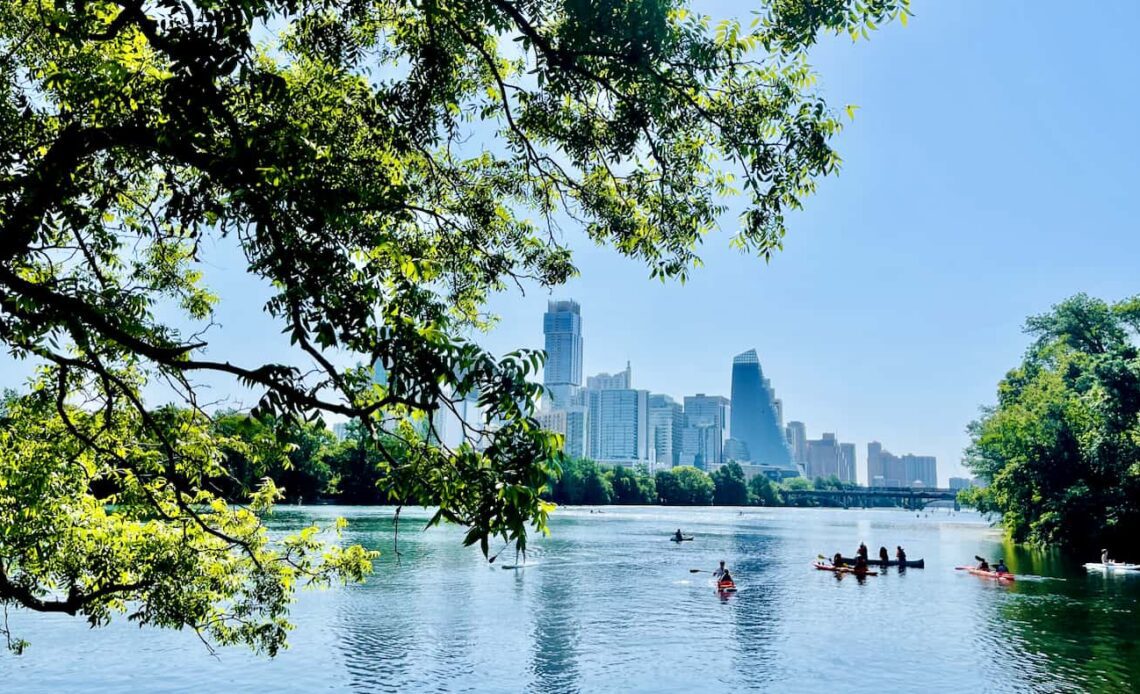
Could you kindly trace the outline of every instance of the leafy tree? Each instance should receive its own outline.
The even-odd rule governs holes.
[[[613,488],[613,502],[617,504],[654,504],[657,500],[656,486],[653,478],[649,476],[644,470],[636,470],[621,466],[617,466],[607,473],[607,478]]]
[[[646,263],[655,278],[685,277],[731,194],[748,198],[733,246],[768,257],[782,244],[785,217],[840,160],[828,143],[840,125],[815,91],[806,53],[821,31],[860,33],[907,11],[907,0],[759,0],[755,24],[712,23],[677,0],[270,1],[27,0],[0,5],[0,340],[10,355],[42,364],[30,399],[13,404],[0,486],[0,504],[41,519],[44,536],[0,536],[0,604],[86,615],[99,624],[129,604],[139,623],[203,629],[220,642],[243,642],[272,653],[284,643],[284,613],[298,576],[359,578],[368,568],[363,550],[323,550],[311,532],[271,542],[259,522],[278,492],[270,483],[253,491],[247,508],[201,512],[220,500],[205,482],[221,477],[227,439],[213,428],[198,396],[201,384],[230,382],[258,393],[253,415],[285,424],[332,414],[360,420],[380,461],[389,499],[439,507],[432,524],[446,520],[469,528],[465,540],[487,552],[492,535],[525,544],[528,527],[545,528],[549,507],[539,495],[557,468],[557,440],[532,419],[541,354],[524,350],[495,358],[464,336],[487,323],[481,311],[489,294],[525,280],[552,288],[576,272],[554,221],[573,219],[590,238]],[[217,248],[230,248],[273,295],[261,306],[295,348],[278,362],[225,353],[214,340],[215,297],[202,275]],[[450,449],[407,425],[476,394],[487,421],[473,424],[486,446]],[[85,460],[85,480],[115,482],[119,503],[107,512],[67,465]],[[74,552],[70,538],[96,525],[117,553]],[[61,483],[29,487],[16,474],[34,454]],[[178,413],[152,398],[158,384],[183,407]],[[139,564],[157,542],[176,554]],[[355,362],[380,365],[388,377],[380,384],[369,367],[342,367]]]
[[[1080,294],[1027,321],[1025,330],[1034,340],[1020,366],[1010,371],[998,385],[997,404],[984,410],[981,418],[970,426],[971,441],[965,463],[990,486],[971,492],[966,501],[981,510],[1001,512],[1003,524],[1013,540],[1080,548],[1099,547],[1133,548],[1140,526],[1140,359],[1136,344],[1140,302],[1135,298],[1112,304]]]
[[[714,503],[718,505],[733,505],[740,506],[749,504],[749,491],[745,476],[740,465],[734,461],[722,466],[712,473],[711,478],[714,484]]]
[[[553,486],[552,498],[557,503],[573,505],[605,505],[614,501],[614,489],[606,473],[594,461],[586,459],[567,459],[563,465],[560,477]]]
[[[763,475],[756,475],[749,481],[748,488],[751,503],[761,506],[777,506],[781,505],[781,500],[778,494],[776,487],[769,478]]]
[[[708,505],[713,503],[714,487],[712,479],[702,471],[692,466],[680,466],[667,470],[657,471],[655,478],[656,489],[661,503],[668,505]]]
[[[803,477],[793,477],[782,481],[780,484],[781,489],[787,491],[810,491],[814,489],[813,482]],[[818,502],[801,497],[795,500],[795,505],[800,507],[813,506],[817,506]]]

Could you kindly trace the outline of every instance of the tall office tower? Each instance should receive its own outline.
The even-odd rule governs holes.
[[[748,464],[750,460],[750,456],[746,445],[740,440],[733,438],[729,438],[724,441],[722,455],[722,459],[726,462],[737,462],[743,464]]]
[[[840,453],[839,446],[834,433],[823,433],[820,440],[807,440],[807,460],[805,468],[805,476],[809,478],[839,476],[839,467]]]
[[[881,487],[886,486],[886,476],[882,456],[883,449],[881,443],[873,441],[867,444],[867,483],[868,487]]]
[[[710,396],[703,394],[684,397],[684,416],[685,424],[680,462],[683,465],[693,465],[706,469],[710,466],[723,463],[723,444],[729,436],[729,426],[731,406],[729,400],[722,396]]]
[[[756,351],[750,350],[734,357],[732,373],[731,420],[730,428],[732,437],[741,441],[747,446],[752,463],[794,470],[791,453],[774,404],[775,399],[765,382]]]
[[[806,453],[807,442],[806,433],[806,427],[804,423],[799,421],[792,421],[787,424],[785,429],[787,441],[791,450],[792,459],[794,463],[807,463]]]
[[[538,414],[536,418],[540,425],[545,429],[562,434],[564,438],[563,452],[571,458],[582,458],[588,456],[588,409],[584,406],[571,406],[565,409],[555,410],[549,410]]]
[[[625,370],[614,374],[602,373],[587,378],[587,389],[592,390],[620,390],[632,388],[631,367],[628,361]]]
[[[901,459],[904,467],[906,479],[905,486],[920,486],[930,488],[937,488],[937,465],[935,456],[918,456],[906,453]]]
[[[653,441],[656,463],[660,467],[672,467],[679,464],[682,447],[684,423],[683,407],[667,395],[651,394],[649,398],[649,426]]]
[[[851,443],[839,443],[839,478],[841,482],[852,483],[857,483],[856,462],[856,451],[855,444]]]
[[[783,405],[782,400],[778,398],[774,398],[773,404],[776,411],[779,429],[784,431],[785,427],[784,422]]]
[[[582,337],[580,307],[576,300],[548,301],[548,309],[544,316],[545,349],[547,356],[544,368],[544,386],[549,390],[551,402],[547,405],[547,409],[556,409],[574,404],[582,382],[583,341]]]
[[[627,389],[587,389],[588,411],[588,438],[590,457],[599,463],[628,465],[653,464],[655,453],[651,443],[648,424],[648,391]]]

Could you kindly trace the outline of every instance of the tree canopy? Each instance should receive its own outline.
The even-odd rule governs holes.
[[[970,426],[971,441],[965,463],[988,484],[987,488],[970,490],[963,500],[985,511],[1001,513],[1003,524],[1014,540],[1084,549],[1107,546],[1116,551],[1137,550],[1136,538],[1140,536],[1140,357],[1135,340],[1140,329],[1140,296],[1113,304],[1081,294],[1057,304],[1050,312],[1027,319],[1026,331],[1034,340],[1020,365],[1010,371],[998,385],[997,402]]]
[[[436,518],[469,527],[466,541],[487,551],[491,535],[525,544],[528,527],[544,529],[550,507],[539,495],[558,467],[558,439],[532,419],[541,353],[489,354],[469,337],[490,320],[482,311],[488,294],[518,285],[557,286],[576,272],[559,223],[646,264],[652,277],[683,278],[698,263],[697,248],[734,195],[747,203],[732,244],[766,257],[781,246],[786,216],[840,160],[829,143],[840,123],[817,93],[805,53],[822,31],[860,34],[907,12],[907,0],[757,0],[754,23],[716,22],[688,9],[685,0],[212,0],[14,0],[0,4],[0,339],[11,358],[32,360],[40,369],[27,394],[6,404],[0,483],[0,604],[86,616],[95,625],[130,607],[138,623],[195,628],[218,643],[245,643],[272,653],[284,642],[286,609],[298,580],[357,579],[370,569],[363,549],[323,549],[315,528],[283,541],[269,539],[259,520],[278,495],[272,483],[254,491],[247,506],[229,507],[202,480],[225,475],[227,461],[288,453],[272,435],[258,449],[236,450],[201,398],[203,384],[231,383],[257,392],[253,415],[286,426],[332,414],[358,420],[384,463],[390,501],[438,506]],[[264,362],[224,351],[214,321],[219,298],[203,280],[214,253],[230,246],[273,294],[262,308],[294,346],[295,359]],[[483,445],[446,446],[411,426],[467,397],[477,397],[486,419],[468,425]]]

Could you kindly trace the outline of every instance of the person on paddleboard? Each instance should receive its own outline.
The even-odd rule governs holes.
[[[1101,554],[1101,564],[1107,565],[1110,563],[1109,554],[1107,549],[1102,549]]]
[[[857,551],[857,557],[861,557],[862,559],[866,560],[868,556],[868,549],[865,544],[866,543],[861,542]]]
[[[856,573],[864,573],[868,571],[867,560],[865,554],[859,554],[856,558],[853,570]]]
[[[713,573],[714,577],[719,580],[723,577],[728,575],[728,571],[725,565],[725,561],[721,560],[719,563],[719,567]]]
[[[879,557],[882,564],[886,566],[889,560],[889,555],[888,551],[885,546],[881,546],[879,552]]]
[[[896,546],[896,557],[901,567],[906,561],[906,555],[905,550],[900,546]]]

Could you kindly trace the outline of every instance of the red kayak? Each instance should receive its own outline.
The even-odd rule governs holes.
[[[720,581],[717,585],[718,591],[723,592],[734,592],[737,590],[735,584],[730,581]]]
[[[829,571],[840,574],[844,574],[848,573],[863,576],[878,576],[877,572],[868,570],[862,571],[858,571],[854,568],[845,566],[839,567],[818,562],[813,564],[816,569],[821,570]]]
[[[1015,580],[1014,574],[1006,572],[987,571],[979,569],[975,567],[961,566],[956,568],[956,570],[966,571],[971,574],[982,577],[1011,582]]]

